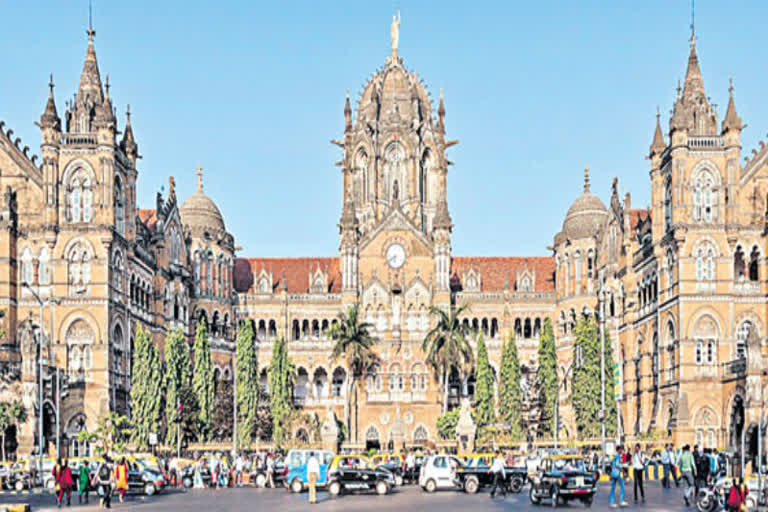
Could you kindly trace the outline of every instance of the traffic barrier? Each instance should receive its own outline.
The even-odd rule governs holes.
[[[4,507],[5,512],[30,512],[30,505],[28,504],[9,504]]]

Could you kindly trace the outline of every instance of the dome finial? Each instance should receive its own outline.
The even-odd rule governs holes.
[[[203,189],[202,168],[201,164],[198,164],[197,169],[197,182],[198,192],[202,193]]]
[[[588,165],[585,165],[584,172],[584,192],[587,193],[590,191],[590,184],[589,169]]]

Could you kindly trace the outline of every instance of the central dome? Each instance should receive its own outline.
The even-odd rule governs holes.
[[[181,218],[183,224],[195,228],[204,228],[209,231],[213,232],[221,230],[226,232],[224,221],[221,213],[214,201],[202,192],[202,169],[198,167],[198,191],[185,200],[179,211]]]
[[[590,192],[588,168],[585,168],[585,178],[584,191],[572,204],[567,213],[563,223],[562,234],[565,238],[573,240],[587,238],[597,235],[604,223],[607,217],[607,209],[602,201],[595,195]]]

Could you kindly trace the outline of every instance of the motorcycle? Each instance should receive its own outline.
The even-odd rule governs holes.
[[[699,512],[711,512],[723,510],[725,506],[725,500],[727,499],[726,492],[729,488],[728,479],[721,476],[716,479],[714,479],[706,486],[700,489],[696,497],[696,507]]]

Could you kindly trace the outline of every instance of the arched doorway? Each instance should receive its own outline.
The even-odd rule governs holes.
[[[729,424],[729,445],[732,450],[740,450],[742,433],[745,426],[744,403],[741,395],[735,395],[731,408]]]
[[[375,426],[371,425],[366,431],[365,435],[366,449],[365,447],[366,452],[372,449],[377,450],[381,449],[379,431]]]
[[[747,429],[745,435],[745,462],[751,462],[753,468],[756,468],[758,449],[758,429],[756,423],[751,423]]]

